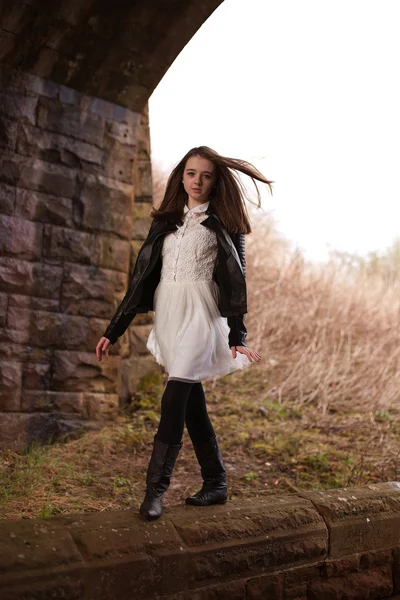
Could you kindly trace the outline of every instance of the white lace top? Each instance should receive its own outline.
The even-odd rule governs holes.
[[[183,223],[176,231],[165,235],[162,250],[162,261],[163,261],[160,281],[192,282],[197,281],[212,280],[212,276],[217,252],[217,240],[215,232],[200,224],[208,217],[205,213],[209,205],[208,201],[190,210],[185,204],[184,210]]]

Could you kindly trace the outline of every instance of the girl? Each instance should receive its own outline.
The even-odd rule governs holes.
[[[266,183],[271,188],[271,183],[253,166],[245,161],[224,157],[205,146],[191,149],[174,169],[168,180],[164,197],[160,207],[151,211],[152,223],[148,235],[139,252],[128,290],[96,348],[97,359],[102,360],[103,353],[107,358],[109,348],[124,332],[136,314],[154,310],[154,325],[147,342],[147,348],[168,373],[168,379],[161,401],[161,415],[146,476],[146,494],[139,511],[146,519],[156,519],[162,515],[162,498],[170,483],[170,479],[181,447],[185,422],[200,466],[203,483],[201,490],[186,499],[186,503],[201,506],[224,503],[227,499],[226,473],[215,433],[208,415],[202,381],[227,374],[261,360],[261,355],[246,344],[247,331],[242,318],[247,311],[245,246],[244,235],[251,232],[243,188],[234,170],[250,176],[256,188],[259,207],[261,203],[256,180]]]

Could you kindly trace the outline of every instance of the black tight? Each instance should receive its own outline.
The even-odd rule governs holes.
[[[210,421],[206,406],[206,400],[203,388],[201,382],[195,383],[190,383],[174,380],[169,380],[164,391],[161,402],[161,417],[156,437],[161,441],[168,444],[180,444],[182,437],[185,423],[191,439],[193,443],[204,441],[214,435],[214,430]]]

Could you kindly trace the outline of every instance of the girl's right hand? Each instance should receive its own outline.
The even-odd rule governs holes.
[[[109,339],[103,336],[98,343],[96,347],[96,352],[97,360],[101,361],[102,359],[103,354],[105,354],[106,358],[108,358],[108,353],[109,347],[111,343]]]

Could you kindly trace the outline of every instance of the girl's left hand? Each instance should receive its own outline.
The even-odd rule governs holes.
[[[236,358],[237,352],[244,354],[249,358],[250,362],[257,361],[255,362],[260,362],[261,358],[261,355],[257,352],[246,346],[247,347],[239,346],[232,346],[231,349],[232,354],[233,358]]]

